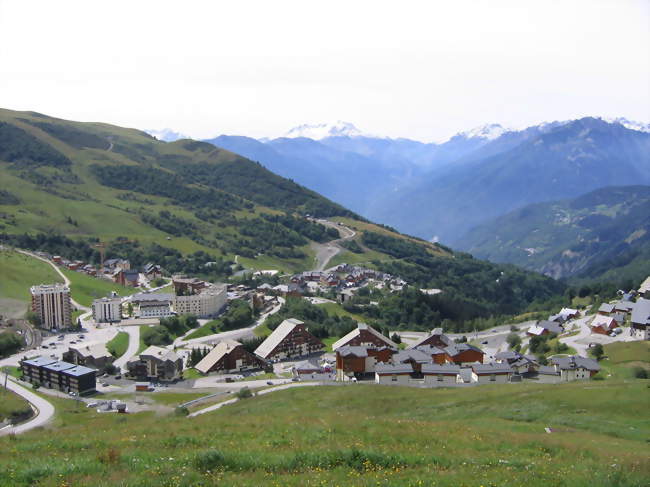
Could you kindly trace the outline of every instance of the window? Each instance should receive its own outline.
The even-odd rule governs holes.
[[[490,374],[490,381],[496,381],[496,375],[494,374]]]
[[[437,377],[437,381],[443,381],[443,376],[442,374],[438,374]]]
[[[391,381],[397,381],[397,375],[395,374],[393,374],[391,378]]]

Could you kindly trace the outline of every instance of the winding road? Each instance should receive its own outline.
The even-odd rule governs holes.
[[[119,368],[124,371],[126,370],[126,363],[137,354],[139,348],[140,340],[140,326],[127,326],[119,329],[119,331],[125,331],[129,336],[129,342],[128,347],[125,353],[114,361],[113,365]]]
[[[350,240],[356,236],[356,232],[348,227],[331,222],[327,220],[317,220],[317,222],[325,226],[338,230],[341,235],[340,238],[322,244],[312,243],[312,247],[316,252],[315,261],[316,259],[316,270],[323,271],[327,266],[331,259],[344,249],[338,244],[343,241]]]
[[[50,421],[54,415],[55,409],[53,405],[48,401],[15,382],[13,378],[9,377],[7,384],[7,388],[27,400],[35,411],[36,416],[24,423],[0,430],[0,436],[8,434],[20,434],[44,425]]]

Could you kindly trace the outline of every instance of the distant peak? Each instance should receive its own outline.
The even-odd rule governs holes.
[[[352,137],[366,135],[351,123],[339,120],[333,123],[309,124],[303,124],[293,128],[286,133],[283,137],[290,138],[304,137],[317,140],[329,137],[340,136],[345,136]]]
[[[187,139],[191,137],[175,131],[169,128],[160,129],[160,130],[152,129],[145,129],[145,132],[155,137],[159,140],[167,142],[172,142],[181,139]]]
[[[468,139],[473,138],[480,138],[489,140],[493,140],[499,137],[505,133],[511,131],[511,129],[506,128],[499,124],[493,123],[491,124],[486,124],[467,131],[461,132],[457,135],[464,137]]]
[[[650,123],[639,122],[637,121],[633,121],[623,117],[618,117],[616,118],[603,118],[603,120],[607,122],[621,125],[628,129],[648,133],[650,133]]]

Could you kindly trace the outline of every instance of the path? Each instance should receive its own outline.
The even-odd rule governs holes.
[[[36,416],[24,423],[14,426],[6,428],[0,431],[0,436],[11,433],[16,434],[20,434],[28,431],[34,428],[42,426],[49,422],[53,416],[55,411],[54,407],[50,402],[39,396],[15,382],[11,376],[7,382],[7,388],[19,395],[29,402],[35,410]]]
[[[127,349],[124,354],[114,361],[114,366],[126,371],[126,363],[137,354],[139,348],[140,342],[140,326],[130,326],[121,328],[118,330],[128,333],[129,337],[129,344]]]
[[[319,386],[324,384],[316,382],[309,382],[307,383],[296,383],[286,384],[271,388],[265,389],[256,393],[256,395],[264,395],[269,393],[278,391],[297,387],[314,386]],[[219,409],[224,406],[237,402],[240,399],[234,398],[232,399],[218,403],[200,410],[191,413],[188,417],[193,417],[213,411]]]
[[[19,249],[15,249],[19,252],[25,255],[29,256],[47,263],[62,277],[66,286],[70,287],[71,283],[67,276],[60,270],[58,266],[49,260],[39,256],[31,252]],[[91,312],[90,308],[82,305],[71,298],[71,302],[77,309],[82,310],[87,312]]]
[[[264,324],[264,323],[269,316],[278,312],[281,308],[285,301],[284,298],[279,297],[279,304],[277,305],[269,311],[260,316],[253,326],[240,329],[227,331],[189,340],[179,340],[174,342],[174,346],[180,347],[182,346],[196,344],[214,344],[225,339],[238,340],[249,337],[254,336],[254,329]]]
[[[316,251],[316,270],[323,271],[327,266],[331,259],[344,249],[338,244],[343,241],[350,240],[356,236],[356,232],[348,227],[331,222],[327,220],[317,220],[317,222],[327,227],[333,228],[337,229],[342,236],[339,238],[322,244],[316,243],[312,243],[311,247]]]

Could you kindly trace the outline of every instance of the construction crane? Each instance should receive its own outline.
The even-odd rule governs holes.
[[[107,245],[106,242],[101,242],[101,241],[93,245],[94,248],[97,248],[100,254],[100,265],[103,269],[104,265],[105,257],[105,253]],[[117,240],[116,243],[137,243],[137,241],[131,240]]]

